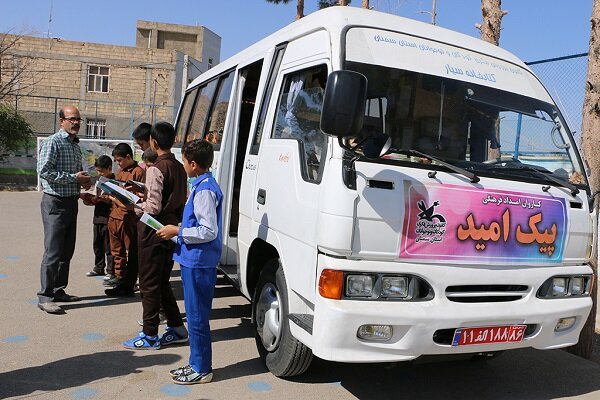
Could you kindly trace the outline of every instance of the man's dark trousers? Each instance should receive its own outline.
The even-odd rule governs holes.
[[[41,202],[41,211],[44,230],[44,254],[41,265],[41,289],[38,293],[39,303],[52,302],[56,293],[63,293],[68,283],[70,261],[73,255],[75,247],[78,206],[78,196],[62,197],[51,195],[44,193]]]

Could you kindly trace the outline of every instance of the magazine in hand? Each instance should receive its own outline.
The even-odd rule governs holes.
[[[104,192],[113,195],[120,201],[124,204],[131,204],[135,205],[140,199],[140,197],[113,183],[107,180],[103,182],[99,181],[97,186]]]
[[[115,179],[107,178],[103,176],[99,176],[98,178],[98,182],[102,183],[109,182],[119,186],[124,186],[125,182],[120,180]]]
[[[164,227],[164,225],[150,215],[148,213],[144,212],[140,219],[140,221],[155,230],[158,230]],[[177,243],[177,237],[173,236],[170,240],[174,242],[175,243]]]
[[[144,183],[137,181],[132,180],[128,180],[123,184],[126,186],[131,186],[132,189],[137,192],[145,192],[146,185]]]

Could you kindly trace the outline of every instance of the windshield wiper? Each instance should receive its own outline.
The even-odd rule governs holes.
[[[413,149],[402,149],[390,148],[387,153],[395,153],[402,154],[410,156],[416,156],[421,157],[447,168],[468,178],[472,183],[476,183],[480,181],[480,178],[473,173],[449,163],[432,156]],[[428,175],[431,178],[435,178],[437,171],[430,171]]]
[[[515,165],[500,167],[503,170],[520,170],[525,171],[532,172],[546,179],[551,181],[557,185],[566,188],[571,191],[572,196],[577,195],[580,191],[575,185],[563,179],[558,178],[554,176],[551,172],[545,172],[539,169],[529,165],[525,164],[518,164],[520,165]]]

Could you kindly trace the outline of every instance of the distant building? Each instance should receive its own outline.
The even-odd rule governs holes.
[[[207,70],[218,63],[220,56],[221,38],[207,28],[200,26],[192,26],[172,24],[137,20],[136,47],[159,49],[176,50],[188,55],[200,61],[198,67],[203,71]]]
[[[138,21],[136,47],[123,46],[23,36],[0,62],[0,81],[7,80],[20,67],[26,71],[22,92],[12,102],[31,124],[35,133],[41,135],[53,133],[58,127],[57,111],[65,104],[74,104],[79,107],[84,120],[79,137],[100,138],[129,138],[132,130],[138,123],[162,120],[173,121],[186,86],[194,78],[220,61],[220,37],[204,27],[199,27]]]

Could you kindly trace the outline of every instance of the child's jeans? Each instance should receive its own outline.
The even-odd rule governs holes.
[[[196,372],[201,373],[205,373],[210,371],[212,367],[212,361],[211,338],[209,321],[217,275],[216,268],[189,268],[181,265],[181,276],[183,284],[185,309],[188,327],[189,336],[190,352],[189,363]]]

